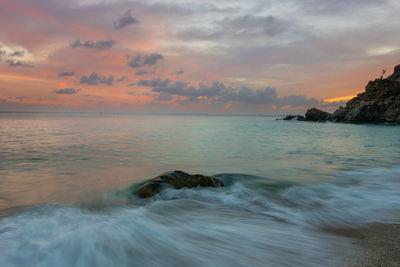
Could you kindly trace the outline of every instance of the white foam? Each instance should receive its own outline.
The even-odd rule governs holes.
[[[400,209],[400,167],[388,169],[372,169],[338,173],[334,182],[292,187],[282,191],[273,192],[252,190],[245,186],[245,182],[238,182],[228,187],[208,189],[202,188],[164,191],[154,199],[142,202],[142,207],[123,205],[95,211],[72,206],[58,205],[35,207],[18,215],[4,218],[0,222],[0,266],[266,266],[297,266],[301,265],[320,266],[322,261],[326,266],[337,266],[343,264],[338,256],[338,250],[345,249],[343,239],[322,233],[317,230],[321,225],[336,225],[383,221],[390,220]]]

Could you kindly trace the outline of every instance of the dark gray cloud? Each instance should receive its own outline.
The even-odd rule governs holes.
[[[136,71],[136,75],[148,75],[155,74],[155,71],[154,70],[148,71],[150,70],[138,70],[140,71]]]
[[[182,70],[178,70],[176,71],[171,73],[171,74],[180,75],[184,74],[184,71]]]
[[[160,78],[154,78],[151,80],[140,80],[135,84],[139,86],[157,87],[167,87],[169,83],[171,80],[167,78],[168,79],[163,80]]]
[[[52,91],[56,94],[64,94],[68,95],[77,94],[80,90],[81,92],[81,89],[67,88],[63,88],[65,89],[60,89]]]
[[[128,10],[124,15],[113,23],[113,26],[117,29],[121,29],[127,26],[132,24],[136,24],[139,23],[139,20],[138,20],[131,15],[131,10]]]
[[[15,99],[20,100],[20,101],[28,99],[27,97],[23,96],[18,96],[20,97],[15,97]]]
[[[58,77],[70,77],[75,75],[75,72],[73,71],[69,72],[59,72]]]
[[[101,79],[100,83],[110,86],[112,86],[114,81],[114,77],[113,75],[109,75],[109,77],[108,78],[104,77]]]
[[[154,100],[161,101],[167,101],[172,100],[172,98],[171,94],[165,93],[166,92],[162,92],[155,98],[154,99]]]
[[[80,84],[96,85],[99,84],[102,78],[97,74],[98,73],[93,72],[88,76],[82,76],[80,80]]]
[[[274,16],[268,16],[262,17],[251,15],[241,16],[236,18],[230,19],[225,19],[222,23],[223,27],[225,30],[229,29],[237,32],[241,32],[244,34],[257,34],[264,33],[269,36],[273,37],[285,31],[289,26],[288,22],[284,20]]]
[[[284,106],[289,105],[292,107],[311,106],[316,106],[320,103],[319,102],[317,99],[313,98],[307,98],[306,96],[302,95],[290,95],[288,96],[287,96],[277,99],[276,104],[280,106]]]
[[[157,64],[159,62],[157,61],[163,60],[163,56],[161,54],[155,53],[149,54],[145,54],[143,55],[139,53],[135,57],[131,58],[128,64],[130,67],[135,68],[147,66],[152,66]]]
[[[136,86],[136,84],[134,83],[131,83],[127,84],[127,86]]]
[[[383,7],[389,1],[385,0],[345,0],[327,1],[315,0],[299,1],[297,0],[298,4],[302,7],[302,9],[313,14],[327,14],[336,15],[342,13],[346,13],[354,11],[354,8],[358,10],[362,8],[369,7]]]
[[[275,103],[277,99],[277,94],[275,88],[267,87],[263,89],[253,90],[246,87],[242,87],[242,88],[226,90],[220,95],[219,101],[226,102],[240,102],[258,105],[269,104]]]
[[[9,54],[10,57],[23,57],[25,53],[25,51],[21,50],[19,51],[15,51]]]
[[[10,67],[32,67],[34,66],[30,64],[25,62],[26,61],[15,60],[11,59],[7,59],[9,60],[6,60],[6,64]]]
[[[314,98],[308,98],[302,95],[292,95],[279,98],[277,95],[276,89],[271,87],[266,87],[262,89],[254,89],[246,87],[235,88],[231,87],[227,87],[221,82],[215,81],[209,86],[200,83],[198,87],[190,86],[188,82],[178,81],[174,83],[168,83],[164,86],[155,86],[150,82],[156,79],[150,81],[146,81],[147,86],[153,86],[152,92],[165,93],[169,95],[174,95],[185,96],[187,100],[180,100],[181,103],[207,101],[211,101],[212,104],[219,103],[234,102],[251,104],[255,105],[274,104],[280,106],[290,105],[292,107],[298,107],[303,106],[307,107],[312,106],[317,106],[320,102]],[[164,94],[162,98],[167,98]],[[160,78],[156,81],[162,81]]]
[[[112,86],[114,81],[114,76],[112,75],[107,76],[109,77],[101,77],[98,73],[94,72],[93,72],[88,76],[82,76],[80,80],[80,84],[96,85],[100,84],[104,84],[110,86]]]
[[[126,80],[127,77],[124,75],[122,76],[116,80],[118,81],[116,82],[121,82]]]
[[[226,18],[219,21],[215,21],[212,29],[208,29],[197,27],[191,27],[184,30],[179,35],[184,38],[196,40],[196,39],[207,40],[216,40],[224,38],[228,38],[233,39],[254,37],[259,38],[263,36],[274,37],[286,31],[291,27],[291,23],[283,19],[273,16],[264,16],[247,15],[230,18]]]
[[[112,48],[112,46],[116,44],[117,43],[113,40],[106,40],[98,41],[94,42],[89,40],[84,42],[81,42],[80,40],[76,40],[71,44],[71,48],[77,48],[82,47],[97,50],[104,50]]]
[[[188,85],[191,83],[187,82],[178,81],[174,83],[164,87],[156,87],[151,90],[154,92],[164,92],[176,95],[187,96],[188,96]],[[194,86],[193,89],[195,90]]]
[[[197,89],[192,86],[187,86],[190,84],[187,82],[178,81],[174,83],[163,87],[159,86],[153,87],[153,92],[163,92],[176,95],[191,97],[203,97],[208,98],[218,96],[225,87],[223,83],[219,82],[214,82],[211,86],[207,86],[201,83]]]
[[[102,96],[99,96],[88,94],[83,95],[86,97],[89,97],[101,99],[105,97]]]

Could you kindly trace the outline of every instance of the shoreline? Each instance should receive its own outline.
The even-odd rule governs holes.
[[[352,260],[350,261],[349,266],[400,266],[400,224],[394,223],[387,224],[383,223],[376,223],[354,228],[324,228],[323,231],[339,236],[345,237],[353,240],[355,246],[362,250],[361,257],[356,256],[356,261]],[[358,253],[357,249],[355,249],[354,254]]]

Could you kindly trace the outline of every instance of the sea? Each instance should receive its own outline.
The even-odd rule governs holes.
[[[376,223],[400,223],[400,127],[388,124],[372,125],[358,125],[275,120],[280,116],[149,114],[88,113],[0,113],[0,266],[256,266],[343,266],[354,257],[354,243],[351,239],[335,235],[324,229],[339,228],[353,228]],[[214,176],[222,180],[226,186],[214,188],[166,189],[151,199],[138,199],[133,192],[145,181],[172,169]]]

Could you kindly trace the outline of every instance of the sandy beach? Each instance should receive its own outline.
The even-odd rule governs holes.
[[[364,266],[400,266],[400,224],[374,224],[358,228],[334,228],[326,229],[328,232],[353,239],[355,247],[355,252],[350,254],[354,257],[349,260],[349,266],[355,266],[353,267]],[[355,256],[356,261],[353,260]],[[360,250],[356,249],[360,247]]]

